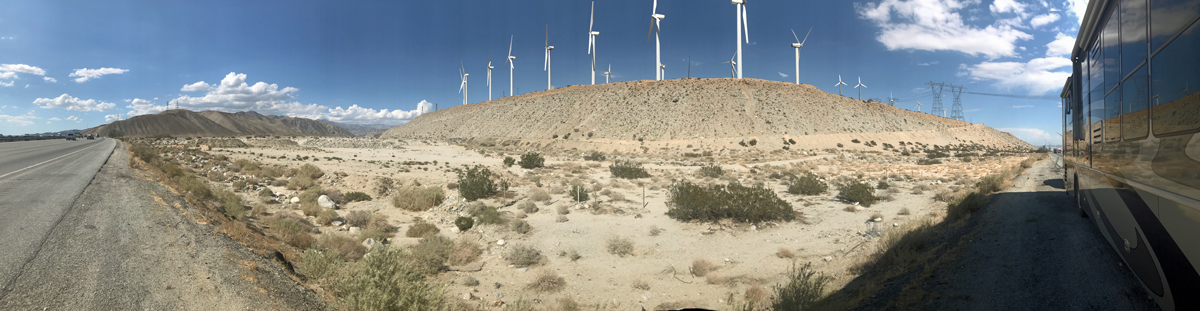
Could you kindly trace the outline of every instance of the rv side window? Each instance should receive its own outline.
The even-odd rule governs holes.
[[[1200,76],[1200,59],[1195,54],[1200,48],[1200,27],[1195,24],[1152,57],[1152,70],[1153,74],[1151,85],[1153,92],[1149,100],[1153,107],[1152,111],[1153,131],[1156,136],[1190,132],[1200,127]]]

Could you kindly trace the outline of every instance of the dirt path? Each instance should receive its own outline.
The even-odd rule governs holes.
[[[958,257],[939,266],[923,285],[926,292],[937,293],[922,309],[937,310],[1154,310],[1158,309],[1093,224],[1080,216],[1062,187],[1062,171],[1053,160],[1041,162],[1014,180],[1014,186],[996,195],[988,206],[971,220],[972,225],[979,227]]]
[[[314,293],[302,287],[283,272],[281,268],[221,234],[214,233],[211,226],[197,223],[187,216],[196,212],[164,187],[147,179],[128,167],[129,158],[121,144],[116,150],[46,240],[44,245],[11,285],[7,294],[0,298],[0,310],[316,310],[329,309]]]

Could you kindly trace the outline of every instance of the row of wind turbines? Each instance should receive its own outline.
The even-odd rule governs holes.
[[[745,6],[746,0],[730,0],[731,4],[735,4],[736,34],[736,53],[730,61],[720,64],[731,63],[731,76],[739,79],[743,78],[742,42],[749,43],[748,20]],[[664,80],[666,65],[661,62],[661,45],[660,38],[662,21],[666,16],[657,12],[657,0],[653,0],[650,29],[648,34],[647,41],[653,36],[655,43],[655,70],[656,80]],[[594,30],[594,0],[591,6],[591,16],[589,21],[588,40],[588,53],[591,57],[591,83],[595,85],[596,75],[596,37],[601,33]],[[547,24],[544,51],[544,70],[547,74],[547,90],[552,89],[551,51],[555,48],[549,44],[549,28]],[[800,40],[796,33],[792,30],[796,42],[789,45],[795,49],[795,83],[799,85],[799,54],[812,30],[811,26],[804,39]],[[463,96],[463,105],[468,104],[468,74],[460,60],[460,87],[459,91]],[[510,36],[509,52],[504,64],[509,66],[510,74],[510,89],[508,94],[513,94],[513,74],[516,56],[512,56],[512,44],[514,36]],[[493,67],[489,57],[487,64],[487,82],[489,97],[492,101],[492,72]],[[605,83],[609,83],[611,72],[611,63],[603,74],[605,78]],[[841,85],[846,85],[839,76],[839,95],[841,95]],[[859,84],[854,88],[865,87],[859,79]],[[861,101],[861,89],[859,89],[859,98]]]

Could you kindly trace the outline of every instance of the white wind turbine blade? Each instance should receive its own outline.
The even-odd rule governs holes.
[[[812,27],[810,27],[810,29],[806,35],[805,39],[799,43],[802,45],[806,42],[807,38],[811,33]],[[794,32],[793,33],[795,36]]]
[[[511,70],[511,68],[512,68],[510,64],[512,59],[511,48],[512,50],[512,42],[513,38],[514,37],[510,36],[510,46],[508,54],[508,58],[506,58],[505,65],[509,65]]]
[[[800,41],[798,37],[796,35],[794,31],[795,30],[791,30],[791,31],[793,34],[794,38],[795,38],[797,43],[800,43]]]
[[[741,5],[742,21],[743,29],[745,33],[744,39],[745,38],[745,43],[749,43],[748,34],[748,20],[746,16],[746,12],[747,10],[744,3]]]
[[[594,43],[594,37],[592,34],[594,23],[594,0],[591,7],[591,15],[589,22],[589,26],[588,39],[589,41],[588,54],[592,54]],[[594,63],[593,65],[593,71],[594,69]]]
[[[652,11],[652,15],[655,14],[656,14],[657,2],[657,0],[654,0],[653,3]]]

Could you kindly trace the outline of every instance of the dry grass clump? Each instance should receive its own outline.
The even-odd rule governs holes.
[[[794,252],[791,250],[785,247],[781,247],[776,251],[776,256],[780,258],[794,258],[795,256]]]
[[[557,213],[560,215],[566,215],[570,213],[569,207],[568,207],[564,205],[562,206],[558,206],[556,209]]]
[[[606,244],[606,248],[609,253],[623,257],[627,255],[632,255],[634,247],[632,240],[625,238],[617,237],[613,237],[608,240]]]
[[[412,246],[410,253],[410,257],[412,266],[415,271],[424,274],[434,274],[440,271],[455,247],[455,242],[448,238],[441,235],[429,235],[421,239],[416,245]]]
[[[305,202],[306,203],[301,203],[300,208],[301,212],[306,216],[317,217],[324,208],[320,206],[315,203],[311,203]]]
[[[896,214],[901,215],[910,215],[911,212],[910,211],[906,206],[905,208],[901,208],[899,212]]]
[[[322,208],[320,212],[318,213],[316,221],[322,225],[330,225],[334,221],[339,219],[340,215],[334,210],[326,208]]]
[[[784,285],[776,287],[774,301],[772,301],[772,310],[788,311],[811,310],[820,309],[815,307],[823,297],[825,288],[831,279],[812,270],[810,263],[798,268],[793,265],[789,272],[789,281]]]
[[[527,222],[523,220],[517,219],[509,222],[509,229],[515,232],[522,234],[527,234],[532,230],[532,226]]]
[[[359,241],[370,238],[380,242],[384,241],[388,238],[392,237],[397,228],[389,224],[386,215],[376,214],[371,216],[371,221],[363,228],[359,235]]]
[[[635,280],[632,285],[633,288],[639,290],[646,291],[650,290],[650,285],[646,282],[642,280],[638,279],[640,280]]]
[[[718,269],[720,267],[710,261],[706,259],[700,258],[702,259],[695,259],[692,264],[690,268],[690,273],[694,276],[699,277],[703,277],[709,273]]]
[[[538,212],[539,210],[535,203],[531,201],[523,201],[517,205],[517,209],[518,209],[528,214],[533,214]]]
[[[499,225],[503,225],[507,223],[507,219],[506,219],[500,215],[496,207],[489,206],[485,206],[477,210],[479,211],[471,214],[478,219],[477,224]]]
[[[560,223],[567,222],[569,221],[568,217],[567,217],[564,215],[560,215],[556,217],[556,222]]]
[[[302,256],[301,263],[301,270],[304,275],[313,279],[322,279],[337,267],[341,262],[338,255],[332,252],[314,248],[306,250]]]
[[[482,252],[482,248],[478,243],[464,239],[460,239],[455,244],[453,249],[448,256],[446,263],[450,265],[462,265],[470,263],[478,259]]]
[[[882,213],[878,212],[875,212],[870,215],[869,221],[873,221],[876,219],[882,219],[883,217]]]
[[[361,243],[354,239],[349,237],[340,235],[327,234],[321,236],[317,243],[318,248],[329,254],[334,254],[341,260],[347,262],[351,262],[359,260],[365,254],[367,250]]]
[[[398,192],[392,199],[393,206],[404,210],[417,212],[421,211],[425,211],[435,206],[439,205],[443,202],[445,195],[441,187],[423,187],[412,186],[401,188]]]
[[[663,230],[656,226],[651,226],[651,227],[649,230],[649,235],[652,236],[658,236]]]
[[[410,259],[404,251],[386,249],[381,252],[365,258],[359,262],[349,265],[334,283],[333,292],[346,310],[429,310],[435,306],[444,306],[443,294],[433,286],[425,281],[425,277],[410,266]]]
[[[755,285],[748,287],[744,293],[744,298],[746,303],[745,307],[750,310],[764,310],[770,302],[770,295],[766,289],[760,285]]]
[[[843,211],[854,213],[855,213],[859,210],[855,207],[857,206],[850,205],[843,208]]]
[[[315,240],[310,234],[311,231],[315,230],[312,225],[303,220],[289,217],[278,217],[268,222],[270,226],[267,231],[271,235],[288,244],[301,249],[306,249],[310,247]]]
[[[527,267],[539,263],[542,258],[541,252],[532,247],[524,245],[514,245],[509,251],[505,253],[505,259],[510,263],[518,267]]]
[[[367,211],[363,211],[351,211],[345,218],[346,224],[352,227],[365,227],[369,222],[371,218],[372,213]]]
[[[405,234],[408,237],[423,237],[431,235],[436,234],[441,231],[436,227],[438,226],[422,221],[418,220],[412,225],[408,229]]]
[[[531,189],[528,194],[530,200],[541,202],[549,201],[551,199],[549,193],[542,189]]]
[[[564,278],[549,270],[543,270],[533,281],[526,286],[526,288],[532,290],[543,293],[560,291],[565,287],[566,283]]]

